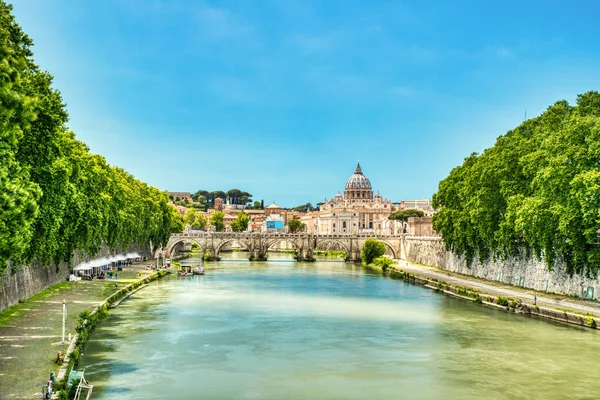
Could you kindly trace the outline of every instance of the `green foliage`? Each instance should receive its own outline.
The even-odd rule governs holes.
[[[291,233],[296,233],[304,231],[306,229],[306,225],[299,220],[290,220],[288,223],[288,227]]]
[[[214,227],[215,231],[220,232],[224,230],[224,213],[220,211],[216,211],[211,214],[210,219],[210,224]]]
[[[184,227],[184,222],[183,217],[174,207],[170,207],[171,211],[170,222],[170,227],[169,229],[170,233],[179,233],[183,232],[185,225]]]
[[[301,212],[318,211],[319,207],[318,206],[314,207],[310,202],[299,206],[294,207],[293,210],[296,211]]]
[[[190,208],[186,211],[186,212],[183,218],[185,224],[188,225],[193,225],[196,220],[196,212],[194,209]]]
[[[249,215],[243,212],[238,212],[237,217],[238,218],[231,223],[231,227],[232,231],[237,232],[242,232],[247,230],[249,221]]]
[[[424,212],[420,210],[416,209],[408,209],[406,210],[400,210],[396,211],[389,216],[388,219],[393,220],[398,220],[402,221],[407,222],[409,217],[422,217],[424,216]]]
[[[364,245],[362,249],[362,260],[365,265],[371,264],[375,258],[380,257],[384,255],[386,250],[385,245],[381,242],[375,239],[370,238],[366,240]]]
[[[334,257],[341,257],[345,258],[346,256],[346,252],[342,251],[330,250],[316,250],[312,253],[315,255],[318,255]]]
[[[208,221],[206,217],[202,214],[197,213],[195,221],[192,224],[192,228],[202,230],[206,229],[206,228]]]
[[[538,117],[527,121],[497,139],[496,144],[480,155],[474,154],[465,159],[463,164],[453,169],[448,177],[441,181],[432,205],[440,210],[433,218],[434,228],[441,233],[448,249],[465,257],[469,263],[477,256],[483,261],[491,256],[503,258],[517,254],[521,249],[532,250],[539,259],[544,258],[548,268],[553,268],[556,259],[564,260],[568,273],[596,274],[600,265],[600,163],[600,93],[592,91],[578,96],[576,107],[560,100]]]
[[[103,243],[113,248],[126,248],[134,244],[151,242],[156,246],[165,245],[171,232],[172,214],[167,195],[137,180],[122,169],[108,165],[103,157],[94,154],[67,129],[68,116],[59,92],[52,88],[52,75],[39,70],[32,58],[31,41],[22,31],[10,13],[12,8],[0,0],[0,141],[0,273],[10,262],[14,264],[36,261],[41,265],[69,261],[76,249],[94,255]]]
[[[496,301],[496,303],[502,306],[508,307],[509,305],[509,299],[504,297],[498,297]]]
[[[382,271],[386,272],[388,268],[394,264],[394,262],[391,258],[381,256],[374,259],[373,262],[374,265],[381,267]]]

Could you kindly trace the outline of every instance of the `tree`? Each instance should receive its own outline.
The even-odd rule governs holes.
[[[386,250],[385,244],[375,239],[370,238],[366,240],[363,246],[362,251],[362,258],[363,264],[367,265],[372,263],[375,258],[380,257],[384,255]]]
[[[390,220],[399,220],[405,222],[407,222],[409,217],[422,217],[424,216],[424,212],[420,210],[416,209],[409,209],[405,210],[399,210],[391,214],[388,218]]]
[[[171,210],[171,214],[170,233],[179,233],[183,232],[184,228],[184,224],[183,217],[174,207],[169,207],[173,210]]]
[[[310,202],[305,204],[304,204],[293,208],[294,211],[303,212],[308,212],[313,210],[314,208]]]
[[[253,205],[253,209],[256,209],[257,210],[261,208],[261,203],[258,201],[254,201]]]
[[[224,230],[224,213],[221,211],[217,211],[213,213],[212,213],[210,217],[210,222],[213,227],[214,227],[215,231],[220,232]]]
[[[434,228],[441,233],[447,249],[465,257],[469,263],[477,256],[481,261],[493,256],[501,259],[520,254],[522,250],[532,250],[538,259],[543,258],[549,269],[554,268],[557,260],[564,262],[567,272],[596,275],[600,265],[600,248],[598,244],[600,224],[600,175],[597,168],[600,157],[600,93],[592,91],[578,96],[576,106],[571,106],[565,101],[558,101],[539,116],[526,121],[497,139],[496,143],[481,154],[473,154],[441,181],[433,198],[433,206],[439,210],[433,217]]]
[[[207,222],[207,218],[202,214],[198,213],[197,212],[195,221],[191,224],[193,229],[203,230],[206,228]]]
[[[264,200],[261,199],[260,205],[260,209],[265,209],[264,204]]]
[[[40,71],[33,61],[31,49],[32,42],[22,31],[11,14],[12,8],[0,0],[0,142],[0,273],[10,263],[16,265],[27,263],[40,267],[70,260],[76,250],[93,257],[104,244],[118,252],[135,244],[152,243],[156,248],[167,243],[171,232],[181,231],[180,218],[175,209],[169,205],[168,194],[139,181],[122,169],[109,165],[102,156],[90,153],[88,147],[77,139],[67,126],[68,114],[59,92],[52,87],[52,77],[49,73]]]
[[[232,222],[231,225],[231,229],[235,232],[242,232],[247,230],[249,221],[249,215],[243,212],[238,212],[237,217],[237,219]]]
[[[196,219],[196,212],[193,208],[189,208],[186,212],[183,219],[186,225],[193,225]]]
[[[306,225],[299,220],[295,220],[288,221],[288,227],[291,233],[296,233],[304,231],[306,227]]]

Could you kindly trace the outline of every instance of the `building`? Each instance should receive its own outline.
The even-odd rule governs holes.
[[[434,210],[429,199],[423,199],[419,200],[402,200],[400,203],[399,209],[402,210],[412,209],[416,209],[420,210],[424,212],[424,216],[429,217],[433,215]]]
[[[266,216],[273,215],[271,214],[276,214],[281,215],[282,211],[282,208],[274,203],[273,203],[265,208],[265,212]]]
[[[267,216],[263,225],[263,232],[284,232],[284,221],[281,215],[277,214],[272,214]]]
[[[190,203],[193,202],[191,195],[191,193],[187,192],[168,192],[169,196],[175,201],[185,200],[186,201]]]
[[[214,209],[217,211],[223,211],[224,207],[223,206],[223,199],[218,197],[214,199]]]
[[[432,217],[409,217],[407,223],[407,234],[413,236],[439,236],[439,233],[434,230],[432,222]]]
[[[305,232],[311,234],[318,233],[319,231],[320,214],[317,210],[312,212],[308,212],[300,216],[300,221],[305,225],[306,229]]]
[[[312,225],[318,225],[318,233],[325,234],[339,233],[341,234],[370,233],[393,234],[393,225],[388,219],[389,215],[397,208],[387,199],[383,198],[379,192],[373,194],[371,182],[363,173],[360,164],[358,164],[353,175],[347,180],[343,196],[338,192],[335,197],[320,206],[318,221]]]

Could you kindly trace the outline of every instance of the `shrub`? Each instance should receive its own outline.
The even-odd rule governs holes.
[[[509,302],[508,298],[502,297],[498,297],[496,301],[496,303],[502,306],[508,307],[509,306]]]
[[[373,260],[373,264],[377,266],[380,266],[383,271],[385,272],[390,266],[394,264],[393,260],[387,257],[378,257]]]
[[[370,238],[366,240],[362,249],[362,259],[363,263],[367,265],[372,263],[375,258],[383,256],[385,253],[386,247],[385,249],[385,244],[375,239]]]

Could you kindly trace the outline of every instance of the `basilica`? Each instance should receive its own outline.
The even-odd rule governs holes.
[[[372,233],[389,234],[393,231],[392,222],[388,220],[388,216],[395,210],[395,206],[387,199],[382,198],[378,191],[374,196],[370,180],[363,173],[359,163],[353,175],[347,180],[343,196],[338,192],[335,197],[320,206],[320,210],[316,221],[312,224],[313,232],[323,234],[349,234]]]

